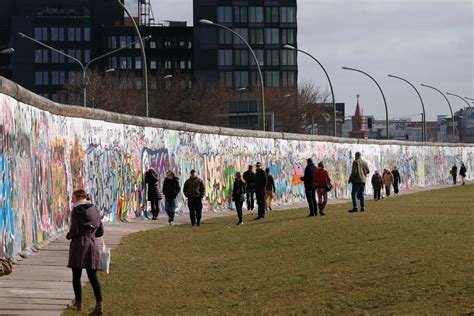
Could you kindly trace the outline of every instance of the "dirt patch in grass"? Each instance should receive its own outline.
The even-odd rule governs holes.
[[[198,228],[184,225],[138,233],[126,237],[112,255],[111,274],[101,277],[105,306],[107,314],[276,314],[460,314],[474,311],[474,186],[457,187],[369,202],[366,213],[348,214],[349,205],[328,205],[327,216],[308,218],[306,210],[298,210],[270,212],[264,222],[254,222],[251,215],[245,217],[243,226],[236,226],[236,218],[219,218],[208,221]],[[87,285],[84,300],[90,311],[93,306],[93,294]]]

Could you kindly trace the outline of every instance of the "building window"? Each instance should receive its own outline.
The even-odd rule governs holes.
[[[171,60],[166,60],[164,64],[165,66],[164,68],[168,70],[172,68],[172,64]]]
[[[280,81],[279,72],[277,71],[266,71],[265,74],[265,85],[271,87],[276,87],[280,86]]]
[[[233,35],[232,33],[228,31],[223,29],[219,29],[219,44],[232,44],[232,39]]]
[[[265,43],[268,44],[278,44],[280,43],[279,36],[279,29],[275,28],[267,28],[269,29],[265,29]]]
[[[35,63],[48,63],[48,57],[49,53],[48,50],[44,49],[36,49],[35,52]]]
[[[232,87],[233,85],[233,75],[231,71],[222,71],[224,72],[219,72],[219,81],[227,87]]]
[[[84,41],[89,41],[91,40],[90,35],[90,29],[91,28],[88,27],[84,28]]]
[[[282,44],[295,44],[295,30],[293,29],[283,29],[281,30],[282,34],[282,39],[281,37]]]
[[[126,37],[124,36],[120,36],[120,44],[119,48],[127,46],[126,45]]]
[[[120,69],[127,69],[127,58],[122,56],[121,58],[120,56]]]
[[[296,8],[294,7],[282,7],[280,8],[281,12],[281,23],[296,23]]]
[[[51,28],[50,31],[51,37],[51,41],[64,41],[64,28]]]
[[[296,55],[294,50],[282,50],[281,53],[281,64],[285,66],[292,66],[296,65]]]
[[[135,57],[135,69],[142,69],[142,61],[141,57]]]
[[[149,43],[151,49],[156,49],[156,42],[154,41],[150,41],[150,45]]]
[[[263,7],[249,7],[249,22],[252,23],[263,23],[264,21],[263,11]]]
[[[248,14],[247,7],[234,7],[234,23],[247,23],[248,21]]]
[[[217,10],[217,22],[232,23],[232,7],[218,7]]]
[[[48,72],[35,72],[35,85],[39,86],[44,85],[49,85],[49,79]]]
[[[51,73],[51,77],[52,85],[59,85],[59,73],[60,72],[54,71],[52,72]]]
[[[81,29],[79,28],[75,28],[75,33],[76,33],[75,35],[76,41],[81,41]]]
[[[67,28],[68,32],[68,41],[75,41],[75,28]]]
[[[157,64],[156,60],[151,60],[150,63],[150,69],[157,69]]]
[[[262,66],[264,65],[264,50],[254,50],[256,56],[258,61],[259,61],[259,65]],[[250,56],[250,64],[254,66],[256,65],[254,60],[253,56]]]
[[[279,50],[266,50],[266,65],[271,66],[278,66],[280,63],[280,59]]]
[[[277,7],[266,7],[266,15],[265,19],[267,23],[278,23],[279,21],[279,8]]]
[[[249,76],[247,71],[235,71],[234,74],[234,87],[238,88],[243,87],[248,87],[249,85]]]
[[[295,77],[295,72],[291,71],[283,71],[282,74],[282,85],[285,86],[290,87],[294,87],[296,83]]]
[[[246,28],[234,28],[234,31],[244,38],[245,41],[248,41],[248,29]],[[234,43],[237,44],[244,44],[241,39],[236,36],[235,35],[235,39]]]
[[[180,60],[180,69],[186,69],[186,61],[182,60],[181,62]]]
[[[232,66],[232,50],[219,50],[218,53],[218,65],[221,66]]]
[[[172,47],[172,42],[168,40],[167,39],[164,43],[164,46],[168,48]]]
[[[253,44],[263,45],[264,44],[264,40],[263,29],[250,29],[250,43]]]
[[[44,27],[35,27],[34,29],[35,39],[41,41],[48,41],[48,28]]]
[[[135,49],[140,49],[140,42],[138,37],[136,35],[134,38],[135,46],[134,44]],[[144,42],[144,45],[146,48],[145,44]]]
[[[87,63],[90,61],[91,57],[91,50],[89,49],[85,49],[84,52],[84,62]]]
[[[192,61],[190,60],[188,60],[188,69],[192,69]]]
[[[235,57],[234,61],[234,65],[239,66],[244,66],[248,65],[248,61],[249,57],[248,50],[235,50],[234,53],[234,57]]]
[[[60,102],[60,99],[59,94],[55,93],[53,93],[52,96],[52,101],[56,102]]]

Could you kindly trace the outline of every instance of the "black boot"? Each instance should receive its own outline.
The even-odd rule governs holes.
[[[324,203],[320,204],[320,215],[323,216],[325,215],[324,210],[326,206],[327,202],[322,202]]]

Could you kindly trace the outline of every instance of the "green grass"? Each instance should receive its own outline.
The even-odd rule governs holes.
[[[134,234],[126,237],[112,255],[111,274],[101,278],[107,314],[333,314],[458,314],[474,312],[474,186],[458,187],[369,202],[366,213],[348,214],[349,204],[329,206],[326,217],[306,218],[307,210],[270,212],[264,222],[255,222],[247,215],[244,226],[236,227],[236,217],[219,218],[205,222],[200,228],[192,228],[188,225],[172,227]],[[91,311],[93,304],[93,296],[88,285],[84,299]]]

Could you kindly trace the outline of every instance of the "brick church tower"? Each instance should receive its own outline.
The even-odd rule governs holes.
[[[363,116],[363,112],[361,108],[359,103],[359,99],[360,95],[357,95],[357,104],[355,114],[352,118],[352,130],[350,134],[350,138],[367,139],[368,137],[368,132],[365,128],[365,117]]]

